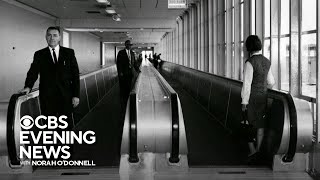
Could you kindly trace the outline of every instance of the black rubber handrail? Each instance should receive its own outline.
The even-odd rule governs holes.
[[[129,113],[130,111],[129,120],[129,156],[128,160],[130,163],[134,163],[139,162],[137,140],[137,98],[138,84],[137,82],[140,77],[140,74],[138,74],[135,80],[135,83],[130,93],[129,98]]]
[[[288,103],[289,112],[290,120],[290,134],[289,147],[287,153],[283,156],[282,161],[285,162],[292,162],[296,152],[297,138],[297,113],[292,96],[289,94],[287,94],[286,99]]]
[[[176,93],[172,93],[171,96],[171,103],[172,121],[172,141],[171,154],[169,160],[171,163],[175,163],[179,162],[180,158],[179,160],[179,115],[178,102],[178,98]]]
[[[129,138],[130,142],[129,153],[129,162],[134,163],[138,162],[139,160],[137,150],[137,117],[136,96],[136,92],[131,92],[130,95],[129,99],[130,101],[130,107],[129,126]]]
[[[18,98],[25,94],[13,94],[10,99],[8,107],[7,116],[7,131],[6,136],[7,134],[7,146],[9,159],[10,165],[19,166],[21,165],[20,159],[17,155],[16,143],[15,136],[15,108]]]

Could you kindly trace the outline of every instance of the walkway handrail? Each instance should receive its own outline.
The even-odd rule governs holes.
[[[175,163],[179,162],[179,140],[180,136],[179,127],[180,129],[179,122],[179,109],[178,96],[176,92],[175,91],[162,76],[155,68],[153,68],[157,78],[160,82],[160,83],[168,93],[169,95],[170,93],[171,109],[172,125],[171,130],[172,128],[171,147],[171,152],[169,160],[171,163]]]
[[[282,159],[284,163],[285,162],[292,162],[296,152],[297,142],[298,137],[297,122],[297,113],[292,96],[289,94],[287,94],[286,99],[289,106],[288,106],[290,118],[290,134],[289,145],[288,150]]]
[[[15,136],[15,120],[14,122],[15,116],[15,111],[17,103],[16,103],[19,97],[23,96],[25,94],[13,94],[10,99],[8,107],[7,116],[7,134],[6,132],[7,138],[7,146],[9,159],[10,163],[9,164],[13,166],[21,166],[20,159],[17,155],[18,154],[17,152]]]
[[[138,162],[139,160],[138,154],[137,151],[137,99],[138,83],[135,83],[134,87],[131,91],[129,97],[129,113],[130,111],[129,120],[129,140],[130,144],[129,145],[129,162],[134,163]],[[138,75],[136,82],[138,82],[140,75]]]

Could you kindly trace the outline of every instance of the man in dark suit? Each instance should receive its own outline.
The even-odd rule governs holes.
[[[79,78],[79,70],[73,49],[66,48],[59,45],[60,39],[61,39],[59,27],[49,27],[46,32],[46,39],[49,46],[36,52],[35,52],[33,61],[27,75],[24,88],[20,92],[28,94],[31,90],[39,75],[40,75],[39,93],[41,113],[46,116],[57,116],[66,115],[68,118],[68,129],[73,128],[72,115],[73,108],[79,104],[80,81]]]
[[[128,41],[125,41],[125,49],[119,51],[117,57],[117,63],[116,61],[118,74],[120,88],[121,104],[122,109],[125,108],[127,100],[129,96],[131,90],[134,85],[136,78],[137,74],[140,72],[138,63],[136,62],[134,53],[131,49],[132,45],[130,40],[126,40]]]

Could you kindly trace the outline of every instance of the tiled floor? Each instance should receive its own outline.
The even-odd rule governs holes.
[[[307,173],[303,172],[273,172],[272,170],[264,168],[232,168],[191,168],[186,172],[141,172],[133,174],[127,174],[125,173],[119,174],[117,168],[78,169],[77,170],[67,169],[56,169],[38,170],[31,174],[1,174],[0,177],[1,180],[43,180],[107,180],[115,179],[128,180],[126,179],[135,180],[194,180],[223,179],[246,180],[253,180],[257,179],[262,180],[278,179],[285,180],[305,180],[312,179]],[[63,174],[69,174],[67,175],[61,175]]]

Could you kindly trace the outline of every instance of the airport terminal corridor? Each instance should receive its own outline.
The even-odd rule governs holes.
[[[0,120],[0,180],[21,180],[36,179],[40,180],[69,179],[169,180],[174,179],[188,180],[227,179],[243,180],[248,179],[320,179],[320,118],[319,57],[320,2],[316,0],[0,0]]]

